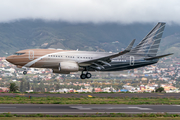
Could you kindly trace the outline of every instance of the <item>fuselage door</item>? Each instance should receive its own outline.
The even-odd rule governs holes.
[[[75,57],[77,62],[79,62],[81,59],[79,55],[78,55]]]
[[[134,66],[134,56],[130,56],[130,66]]]
[[[29,50],[29,60],[33,60],[34,58],[34,51],[33,50]]]

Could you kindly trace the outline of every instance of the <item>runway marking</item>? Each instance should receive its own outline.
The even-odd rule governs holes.
[[[173,105],[171,106],[176,106],[180,107],[180,105]]]
[[[88,95],[88,97],[93,97],[90,95]]]
[[[132,108],[133,110],[133,108],[141,110],[153,110],[151,108],[147,108],[135,107],[129,107],[127,108]]]
[[[101,110],[107,109],[105,110],[114,109],[132,109],[145,110],[153,110],[151,108],[147,108],[135,107],[89,107],[75,106],[70,106],[70,108],[72,108],[82,110],[98,110],[96,109]]]
[[[70,106],[70,108],[73,108],[81,110],[93,110],[90,108],[84,108],[81,106]]]
[[[17,108],[15,107],[0,107],[1,108]]]
[[[96,112],[0,112],[0,113],[4,113],[19,114],[36,114],[40,113],[44,114],[42,113],[46,114],[48,113],[51,114],[69,114],[67,113],[72,114],[73,113],[77,114],[92,113],[97,113],[97,110]],[[131,114],[146,113],[166,113],[175,114],[179,114],[180,112],[98,112],[99,113],[125,113],[129,114],[127,113]]]

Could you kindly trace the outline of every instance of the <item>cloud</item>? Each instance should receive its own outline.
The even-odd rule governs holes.
[[[180,15],[179,17],[180,9],[180,0],[0,0],[0,22],[7,22],[15,20],[24,19],[37,19],[52,20],[56,21],[60,20],[70,22],[78,22],[82,23],[91,22],[95,23],[110,22],[122,23],[127,24],[137,22],[143,23],[156,22],[162,21],[163,22],[180,24]]]

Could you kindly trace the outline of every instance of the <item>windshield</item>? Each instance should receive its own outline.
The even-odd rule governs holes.
[[[26,53],[14,53],[14,55],[18,55],[18,56]]]

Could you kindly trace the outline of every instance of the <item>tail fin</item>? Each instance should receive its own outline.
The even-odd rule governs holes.
[[[155,57],[158,51],[159,46],[163,32],[165,27],[165,23],[163,23],[159,22],[151,31],[134,49],[132,49],[130,53],[133,54],[135,54],[147,57]]]

